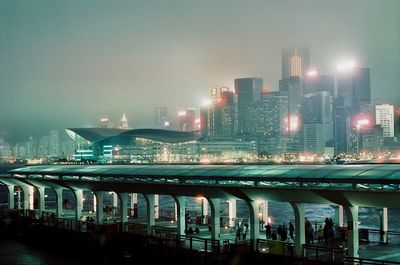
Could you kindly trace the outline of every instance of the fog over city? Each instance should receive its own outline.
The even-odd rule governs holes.
[[[382,102],[400,106],[400,0],[343,0],[327,1],[261,0],[241,1],[237,0],[203,1],[107,1],[97,0],[75,1],[23,1],[3,0],[0,5],[0,130],[8,133],[16,138],[42,134],[52,129],[61,129],[69,127],[96,127],[104,114],[117,122],[125,112],[130,126],[134,128],[153,127],[154,107],[166,106],[171,116],[186,107],[199,107],[207,99],[210,88],[216,85],[223,85],[233,89],[234,78],[251,77],[263,77],[264,87],[270,90],[278,90],[278,81],[282,78],[281,49],[286,46],[309,46],[311,65],[322,74],[335,76],[336,66],[340,61],[351,59],[360,67],[370,68],[372,102]]]

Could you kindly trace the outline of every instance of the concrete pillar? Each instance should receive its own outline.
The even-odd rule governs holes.
[[[259,213],[261,229],[264,229],[264,225],[262,224],[266,224],[268,221],[269,212],[268,211],[268,201],[262,201],[260,202]]]
[[[45,210],[45,188],[43,187],[37,187],[38,195],[38,207],[39,217],[43,215],[42,214]]]
[[[208,201],[205,197],[202,197],[201,200],[202,207],[201,208],[202,212],[201,213],[202,221],[201,219],[202,224],[207,224],[208,207],[209,202]]]
[[[150,235],[152,234],[152,228],[155,224],[155,197],[153,194],[147,195],[149,194],[144,194],[147,204],[147,234]]]
[[[177,214],[176,217],[178,233],[180,235],[184,235],[185,233],[185,227],[186,223],[185,216],[185,197],[183,196],[173,196],[173,197],[175,201],[176,210]]]
[[[357,257],[360,255],[358,254],[359,248],[359,241],[358,220],[358,206],[344,206],[345,211],[346,211],[348,222],[348,229],[349,229],[347,245],[348,251],[348,256],[351,257]]]
[[[291,203],[292,207],[294,211],[295,221],[295,235],[294,233],[295,250],[296,256],[301,257],[302,255],[302,246],[305,242],[305,219],[304,204],[302,203]]]
[[[81,219],[83,206],[83,190],[81,189],[74,189],[73,192],[75,196],[76,201],[75,210],[75,220],[79,220],[78,221]]]
[[[97,210],[97,198],[94,192],[92,192],[93,196],[93,212],[96,212]]]
[[[160,215],[159,214],[159,196],[160,195],[156,194],[154,196],[154,217],[155,219],[159,219]]]
[[[235,221],[237,216],[237,212],[236,199],[230,199],[229,201],[228,199],[229,221],[229,227],[235,227]]]
[[[209,200],[211,211],[211,239],[218,240],[219,240],[220,236],[220,199],[216,198],[210,198]],[[207,199],[205,198],[203,198],[203,201]]]
[[[343,227],[344,225],[344,213],[343,206],[341,205],[336,205],[338,206],[334,206],[335,212],[335,224],[337,228],[339,227]]]
[[[121,222],[126,223],[128,220],[128,193],[120,193],[119,195],[121,211]]]
[[[388,209],[385,207],[381,209],[379,209],[380,215],[380,242],[385,244],[388,243],[388,238],[387,234],[388,228]]]
[[[116,215],[116,211],[118,206],[118,196],[116,192],[111,192],[112,198],[112,215],[114,216]]]
[[[15,185],[7,185],[8,193],[8,208],[10,209],[14,209],[15,207],[15,199],[14,195]]]
[[[28,187],[28,206],[29,210],[33,210],[34,208],[34,187],[30,185]]]
[[[131,196],[131,214],[132,216],[137,217],[138,213],[138,197],[137,193],[132,193]],[[136,212],[136,216],[135,214]]]
[[[61,219],[63,211],[62,204],[62,188],[55,188],[54,190],[56,194],[56,217]]]
[[[94,193],[96,197],[96,218],[97,224],[99,224],[103,223],[104,215],[103,211],[104,203],[104,191],[96,191]]]
[[[30,191],[30,189],[28,185],[22,185],[24,186],[20,186],[23,191],[23,204],[22,208],[24,211],[24,212],[29,209],[30,209],[30,197],[32,197],[33,197],[33,192],[31,196]]]
[[[259,220],[260,220],[259,212],[260,202],[260,201],[249,201],[245,200],[249,208],[250,217],[249,226],[250,231],[248,235],[250,237],[245,239],[250,239],[251,241],[251,245],[253,250],[256,250],[257,244],[256,246],[256,241],[259,236],[260,224]]]

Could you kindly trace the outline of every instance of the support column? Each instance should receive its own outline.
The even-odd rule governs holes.
[[[118,196],[116,192],[112,192],[112,215],[115,216],[116,214],[116,210],[118,206]]]
[[[357,257],[360,255],[358,254],[359,248],[359,241],[358,220],[358,206],[344,206],[345,211],[346,211],[348,222],[348,231],[349,229],[347,245],[348,251],[348,256],[351,257]]]
[[[131,196],[131,215],[135,218],[139,217],[138,216],[138,197],[137,193],[132,193]]]
[[[259,236],[259,232],[260,228],[259,229],[260,224],[259,219],[259,212],[260,202],[258,201],[248,201],[246,200],[247,205],[248,205],[250,216],[249,226],[250,232],[249,234],[251,242],[252,249],[255,250],[257,249],[256,241]]]
[[[302,255],[302,246],[305,242],[305,219],[304,204],[302,203],[291,203],[291,205],[294,211],[295,221],[295,236],[294,234],[295,250],[296,256],[301,257]]]
[[[38,195],[38,207],[39,217],[42,216],[42,215],[45,210],[45,188],[43,187],[37,187]]]
[[[380,215],[380,242],[385,244],[388,243],[388,238],[387,234],[388,228],[388,211],[387,207],[383,207],[385,208],[379,209]]]
[[[159,219],[160,215],[159,217],[159,196],[160,195],[156,194],[154,196],[154,217],[155,219]]]
[[[175,200],[176,212],[177,213],[176,217],[178,233],[180,235],[184,235],[185,233],[185,197],[183,196],[173,196],[174,200]]]
[[[268,201],[261,201],[260,204],[259,211],[260,229],[264,229],[264,223],[265,225],[268,221],[268,213],[269,215],[268,208],[269,206]]]
[[[202,206],[202,216],[201,214],[202,219],[202,221],[201,219],[202,224],[206,224],[207,223],[208,207],[208,201],[204,196],[201,200]]]
[[[232,199],[228,200],[229,220],[229,227],[235,227],[235,222],[237,215],[236,199]]]
[[[93,194],[93,212],[96,212],[97,210],[97,198],[94,192],[90,192]]]
[[[10,209],[14,209],[15,207],[15,199],[14,195],[15,185],[7,185],[8,193],[8,208]]]
[[[156,225],[155,224],[155,195],[151,194],[144,194],[147,204],[147,234],[150,235],[152,234],[152,226]]]
[[[344,225],[344,213],[343,206],[341,205],[336,205],[338,206],[334,206],[335,210],[335,222],[336,228],[343,227]]]
[[[83,201],[83,190],[81,189],[74,189],[73,192],[75,196],[76,201],[75,210],[75,220],[79,221],[80,220],[82,215]]]
[[[103,211],[104,205],[104,191],[97,191],[95,192],[94,192],[96,199],[96,220],[97,224],[102,224],[103,222],[104,215]]]
[[[122,223],[126,223],[128,220],[128,193],[119,193],[120,204],[121,210],[121,221]]]
[[[56,217],[61,219],[63,210],[62,205],[62,188],[54,188],[54,190],[56,194]]]
[[[20,186],[23,191],[23,206],[24,214],[26,210],[30,209],[30,197],[33,197],[33,191],[31,196],[30,191],[30,189],[28,185],[22,185],[24,186]],[[32,205],[33,207],[33,204]]]
[[[33,210],[34,208],[34,187],[30,185],[28,187],[28,208],[29,210]]]
[[[220,237],[220,199],[216,198],[210,198],[209,200],[211,211],[211,239],[218,240]],[[203,201],[207,199],[205,198],[203,198]]]

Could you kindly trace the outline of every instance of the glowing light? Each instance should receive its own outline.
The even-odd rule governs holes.
[[[201,105],[206,107],[211,105],[212,104],[212,100],[208,99],[206,100],[205,100],[201,103],[203,104]]]
[[[300,120],[299,122],[299,117],[295,115],[294,115],[290,116],[290,118],[290,125],[288,120],[289,118],[289,117],[288,117],[284,119],[286,130],[287,131],[293,131],[293,132],[298,130],[300,126],[299,127]]]
[[[344,71],[353,69],[355,66],[355,62],[352,60],[353,61],[349,61],[341,63],[337,65],[337,69],[340,71]]]
[[[308,70],[307,76],[312,77],[319,75],[317,74],[319,73],[315,70],[310,70],[309,72]]]
[[[178,116],[182,117],[180,116],[186,116],[186,111],[179,111],[178,114]]]
[[[164,124],[165,127],[169,127],[170,126],[170,122],[169,121],[165,121]]]

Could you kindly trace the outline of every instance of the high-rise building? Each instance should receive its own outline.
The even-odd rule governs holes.
[[[283,136],[286,142],[286,151],[293,152],[299,152],[303,151],[304,147],[303,142],[303,128],[302,113],[303,95],[304,87],[302,78],[297,76],[293,76],[279,81],[279,91],[286,92],[288,95],[288,100],[286,116],[283,121],[286,123],[285,128],[283,132]]]
[[[49,133],[49,155],[53,157],[58,157],[60,154],[60,147],[59,132],[56,130],[51,130]]]
[[[114,122],[113,122],[107,117],[102,117],[101,119],[100,117],[100,122],[102,127],[105,128],[114,128]]]
[[[42,136],[39,140],[38,151],[38,155],[41,157],[48,157],[49,155],[49,136]]]
[[[260,100],[261,93],[263,85],[263,81],[262,78],[240,78],[234,80],[235,86],[235,93],[237,94],[238,122],[238,133],[241,135],[246,135],[250,136],[255,134],[256,130],[256,123],[254,120],[254,115],[252,115],[257,107],[257,105]]]
[[[395,136],[394,125],[394,106],[389,104],[379,104],[375,106],[375,120],[376,124],[381,126],[383,129],[383,137],[393,137]]]
[[[371,101],[370,76],[370,70],[367,68],[352,67],[348,66],[350,67],[343,68],[338,71],[337,78],[337,96],[344,99],[344,104],[351,107],[351,111],[354,113],[363,112],[367,111]]]
[[[282,49],[282,80],[293,76],[304,77],[309,69],[310,62],[309,55],[309,49],[306,47],[288,47]]]
[[[121,119],[119,128],[122,129],[127,129],[129,128],[128,123],[128,121],[126,117],[125,113],[123,113],[123,117]]]
[[[320,75],[319,76],[317,72],[310,72],[310,74],[309,75],[308,73],[304,79],[304,94],[317,92],[328,91],[334,98],[335,92],[335,86],[334,77],[332,76]]]
[[[187,108],[186,110],[180,111],[178,113],[178,118],[179,130],[182,131],[192,131],[196,130],[195,128],[195,124],[196,116],[195,118],[196,113],[195,112],[195,108]]]
[[[332,97],[329,91],[322,91],[320,92],[309,93],[304,96],[303,107],[303,116],[304,138],[304,150],[320,154],[324,154],[325,147],[331,147],[333,144],[333,124]]]
[[[168,111],[167,107],[156,107],[154,111],[154,126],[157,128],[166,129],[170,128],[171,124],[168,118]]]
[[[220,101],[222,92],[226,92],[229,91],[229,88],[224,86],[219,85],[210,89],[210,96],[211,102],[216,102]]]

